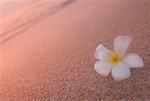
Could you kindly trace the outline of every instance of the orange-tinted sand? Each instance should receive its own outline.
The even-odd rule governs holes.
[[[150,101],[150,29],[150,0],[76,0],[53,15],[40,20],[40,22],[31,26],[25,30],[3,42],[0,45],[1,60],[0,69],[0,101],[113,101],[111,100],[118,101]],[[131,52],[137,52],[144,60],[145,65],[143,69],[132,69],[132,75],[129,79],[119,82],[116,81],[110,76],[106,78],[99,75],[94,71],[93,66],[96,60],[93,55],[98,44],[102,43],[108,47],[112,48],[114,38],[119,35],[130,35],[134,40],[128,51]]]

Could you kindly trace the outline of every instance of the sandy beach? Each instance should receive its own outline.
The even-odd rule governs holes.
[[[53,10],[51,14],[44,12],[45,16],[35,17],[31,20],[26,20],[26,13],[23,14],[25,18],[19,22],[11,25],[11,27],[7,27],[1,30],[0,37],[0,101],[149,101],[150,99],[150,43],[150,0],[76,0],[58,9],[58,6]],[[101,43],[112,49],[113,45],[113,40],[120,35],[128,35],[132,37],[134,41],[129,48],[128,52],[134,52],[140,55],[144,61],[144,68],[140,69],[132,69],[132,75],[129,79],[119,82],[115,81],[111,76],[107,77],[103,77],[97,74],[94,69],[94,63],[97,61],[94,57],[95,48]],[[46,10],[48,6],[42,6],[42,10]],[[7,26],[10,24],[7,21]]]

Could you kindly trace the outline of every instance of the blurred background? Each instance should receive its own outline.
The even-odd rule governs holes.
[[[21,9],[26,6],[33,2],[33,0],[0,0],[1,7],[0,5],[1,9],[0,7],[1,12],[0,14],[1,18],[2,16],[6,16],[8,13],[12,13],[18,9]]]
[[[1,0],[0,3],[0,33],[1,31],[0,36],[4,36],[2,37],[1,38],[0,43],[2,43],[10,37],[15,35],[17,33],[16,30],[24,30],[28,27],[34,25],[32,24],[37,23],[41,20],[43,20],[47,17],[55,13],[62,8],[67,4],[70,2],[75,1],[73,0]],[[11,35],[10,36],[10,32],[9,34],[10,30],[11,31]]]

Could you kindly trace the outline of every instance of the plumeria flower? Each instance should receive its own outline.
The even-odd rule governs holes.
[[[104,76],[108,76],[111,72],[113,78],[118,81],[126,79],[130,77],[131,75],[130,67],[131,68],[140,68],[144,66],[143,61],[137,54],[133,53],[126,54],[125,51],[126,53],[127,48],[128,48],[130,43],[132,42],[132,38],[128,36],[118,36],[114,41],[114,51],[112,51],[108,49],[101,44],[96,48],[95,54],[95,58],[99,60],[95,63],[94,68],[96,71],[98,73]]]

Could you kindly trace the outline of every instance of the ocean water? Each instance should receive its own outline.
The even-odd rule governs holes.
[[[17,35],[30,28],[34,25],[56,13],[62,9],[66,6],[70,4],[76,0],[8,0],[2,1],[0,0],[1,5],[4,5],[0,7],[2,8],[1,9],[0,22],[0,44],[5,42],[14,36]]]

